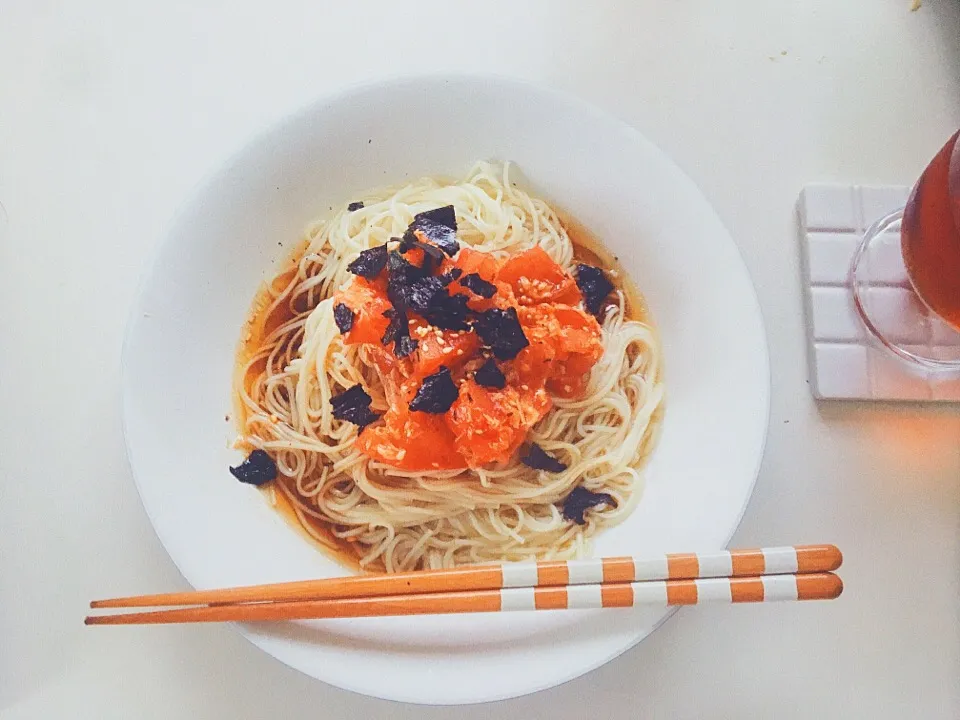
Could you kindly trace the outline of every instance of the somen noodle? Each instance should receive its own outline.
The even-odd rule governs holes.
[[[526,441],[563,460],[567,467],[558,473],[532,469],[515,457],[503,463],[463,470],[404,471],[368,457],[357,448],[358,426],[333,417],[330,398],[360,383],[370,393],[372,409],[382,412],[388,404],[382,372],[365,344],[345,344],[334,318],[334,294],[353,279],[346,266],[361,252],[403,235],[416,214],[452,204],[461,245],[506,258],[538,245],[565,270],[573,274],[577,249],[554,209],[512,183],[509,165],[478,163],[462,182],[429,178],[361,195],[360,209],[342,209],[308,229],[304,245],[258,297],[244,334],[235,382],[241,426],[238,447],[264,450],[275,460],[279,474],[272,486],[275,502],[291,505],[304,529],[325,546],[365,568],[389,572],[493,561],[575,557],[586,553],[596,533],[625,519],[642,496],[642,467],[654,444],[663,393],[658,339],[652,326],[634,316],[638,302],[628,294],[626,280],[613,268],[605,268],[617,286],[601,316],[602,355],[590,372],[583,394],[572,398],[552,397],[552,409],[530,430]],[[564,516],[562,502],[576,486],[608,494],[614,501],[589,509],[580,525]]]

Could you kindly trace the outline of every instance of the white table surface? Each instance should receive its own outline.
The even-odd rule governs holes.
[[[618,718],[955,718],[960,716],[960,411],[919,406],[815,404],[806,387],[794,204],[800,188],[811,180],[909,184],[960,122],[960,3],[926,0],[920,12],[908,12],[909,0],[692,0],[416,2],[163,2],[0,0],[0,200],[10,218],[0,248],[0,710],[2,718],[479,718],[483,717]],[[707,194],[741,247],[764,306],[773,368],[772,414],[766,455],[757,488],[733,545],[834,541],[845,550],[845,594],[837,603],[703,608],[683,611],[626,656],[558,689],[499,704],[454,710],[399,705],[352,695],[301,675],[264,655],[227,626],[94,630],[81,626],[86,601],[96,596],[177,588],[185,585],[150,529],[127,468],[120,428],[118,376],[121,333],[143,264],[160,228],[198,179],[256,130],[321,93],[383,75],[426,71],[491,71],[540,81],[577,93],[635,125],[670,154]]]

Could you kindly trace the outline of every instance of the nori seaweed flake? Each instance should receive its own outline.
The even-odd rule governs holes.
[[[474,373],[474,380],[478,385],[498,389],[503,389],[506,384],[506,378],[496,363],[492,358],[488,358],[484,364]]]
[[[382,344],[387,345],[394,342],[394,353],[396,357],[402,358],[407,356],[417,349],[418,345],[417,341],[410,336],[408,316],[403,306],[396,306],[383,313],[390,321],[381,341]]]
[[[357,425],[360,431],[380,417],[380,415],[371,411],[369,407],[372,400],[360,384],[358,384],[332,397],[330,401],[334,418]]]
[[[443,300],[437,296],[446,293],[441,279],[437,277],[427,277],[415,281],[404,287],[402,291],[403,303],[411,310],[422,315],[427,314],[432,308],[441,306]]]
[[[230,473],[241,482],[258,486],[262,485],[275,479],[277,472],[277,466],[268,453],[261,449],[255,449],[241,464],[235,467],[229,467]]]
[[[399,250],[393,250],[388,253],[385,263],[391,279],[396,279],[408,283],[425,276],[423,270],[405,259]]]
[[[460,280],[460,284],[479,296],[488,299],[492,297],[496,292],[496,285],[485,280],[477,273],[472,273],[465,276]]]
[[[551,472],[561,472],[567,469],[567,465],[546,453],[538,444],[532,443],[529,447],[527,454],[521,457],[521,462],[531,468]]]
[[[583,296],[584,305],[589,312],[598,316],[602,309],[604,301],[615,288],[602,269],[584,264],[578,264],[576,268],[576,282]]]
[[[333,309],[333,313],[335,322],[341,334],[345,334],[351,330],[353,326],[355,318],[354,312],[345,303],[337,303]]]
[[[422,270],[409,262],[397,251],[391,251],[388,255],[387,265],[388,279],[387,295],[395,307],[406,308],[409,303],[413,285],[418,281],[424,279],[425,275]]]
[[[448,411],[458,396],[458,389],[451,376],[450,371],[446,366],[441,366],[437,372],[425,377],[409,407],[410,411],[421,411],[434,414],[442,414]]]
[[[468,296],[461,294],[449,295],[445,289],[434,296],[433,303],[428,311],[424,313],[424,317],[433,325],[441,330],[464,331],[470,327],[467,321],[471,311],[467,304]]]
[[[408,356],[418,348],[418,341],[408,334],[398,336],[395,343],[394,350],[395,355],[399,358],[403,358]]]
[[[441,248],[448,256],[453,257],[459,250],[459,244],[456,238],[457,227],[454,207],[450,205],[421,213],[414,216],[413,222],[408,226],[407,233],[411,235],[416,231],[421,231],[429,241]]]
[[[474,327],[483,342],[490,347],[497,360],[511,360],[524,348],[528,346],[529,342],[524,333],[515,308],[511,307],[507,309],[493,308],[480,314]]]
[[[361,252],[356,259],[351,262],[347,267],[348,272],[371,280],[376,278],[383,270],[387,264],[388,258],[387,249],[386,245],[381,245]]]
[[[348,212],[354,212],[363,208],[364,208],[364,203],[361,201],[356,201],[348,204],[347,208]]]
[[[595,493],[582,486],[578,486],[564,499],[562,509],[563,516],[567,519],[575,522],[580,525],[585,524],[584,514],[586,510],[601,505],[615,506],[615,499],[607,493]]]

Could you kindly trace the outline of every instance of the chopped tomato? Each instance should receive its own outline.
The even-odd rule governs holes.
[[[587,375],[602,355],[601,330],[595,318],[579,309],[557,304],[545,304],[537,306],[520,308],[519,314],[524,331],[531,343],[516,359],[522,363],[514,362],[518,373],[529,378],[528,383],[542,375],[532,371],[536,366],[535,361],[524,357],[524,352],[534,359],[539,352],[540,357],[549,356],[551,361],[549,369],[544,376],[549,390],[560,397],[574,397],[582,392],[586,383]]]
[[[507,307],[516,303],[511,290],[508,286],[494,282],[500,266],[500,262],[489,253],[474,250],[468,247],[462,247],[454,260],[446,259],[440,268],[441,272],[448,272],[456,268],[461,270],[463,276],[475,273],[488,282],[493,282],[498,288],[495,297],[488,299],[477,295],[457,281],[450,284],[447,291],[452,295],[463,294],[469,298],[468,306],[472,310],[479,312],[495,307]]]
[[[356,448],[372,459],[405,471],[456,470],[504,462],[514,456],[530,430],[552,407],[551,396],[575,397],[584,390],[591,369],[602,356],[601,329],[596,319],[576,306],[582,298],[574,280],[538,246],[503,263],[490,254],[462,247],[455,259],[445,258],[438,272],[460,269],[462,276],[476,273],[496,287],[494,296],[486,299],[454,280],[448,287],[450,294],[466,294],[469,307],[478,313],[491,308],[516,308],[528,343],[514,359],[499,364],[507,380],[503,389],[480,386],[473,379],[473,373],[485,360],[479,353],[481,343],[475,332],[440,330],[417,314],[410,314],[409,332],[418,342],[417,352],[401,359],[380,343],[390,321],[382,314],[392,307],[386,292],[386,273],[371,282],[359,277],[336,295],[335,303],[344,303],[355,313],[353,327],[345,336],[345,343],[365,343],[364,351],[382,379],[388,409],[382,420],[361,431]],[[426,378],[443,366],[450,368],[459,387],[457,400],[446,414],[410,412],[409,404]],[[423,260],[423,249],[413,249],[406,258],[417,265]]]
[[[356,277],[346,288],[338,292],[334,298],[334,305],[343,303],[354,312],[354,321],[351,330],[343,336],[345,344],[370,343],[379,343],[389,324],[389,319],[382,314],[392,307],[383,289],[361,277]]]
[[[501,264],[492,254],[475,250],[465,246],[460,249],[453,266],[462,270],[464,275],[475,273],[488,282],[492,282],[496,277]]]
[[[399,469],[411,471],[418,471],[462,469],[467,466],[465,459],[458,451],[453,432],[448,427],[444,416],[420,412],[409,412],[405,404],[393,407],[384,415],[383,422],[370,426],[361,432],[356,442],[357,449],[369,457]]]
[[[472,379],[461,384],[459,396],[447,416],[447,422],[455,437],[457,447],[471,467],[509,460],[521,445],[528,431],[543,415],[549,407],[549,399],[541,388],[539,397],[534,393],[521,393],[516,387],[508,386],[501,390],[489,389],[476,384]]]
[[[543,340],[531,339],[530,345],[521,350],[517,357],[507,365],[506,372],[510,384],[518,386],[525,385],[530,388],[539,388],[543,386],[553,371],[553,366],[556,355],[556,351],[553,346]]]
[[[497,279],[510,284],[520,305],[533,305],[543,303],[562,303],[575,306],[581,299],[581,294],[573,277],[567,273],[538,245],[509,259],[499,271]]]
[[[558,363],[556,368],[547,382],[547,387],[553,394],[563,398],[572,398],[581,395],[586,387],[589,373],[599,358],[581,354],[573,354],[563,361]]]
[[[454,331],[429,328],[424,335],[414,330],[414,336],[418,341],[418,350],[413,372],[420,377],[424,377],[435,372],[444,365],[453,370],[461,366],[471,358],[479,348],[479,339],[473,331]]]
[[[558,304],[544,304],[533,307],[523,307],[518,309],[518,314],[525,333],[530,341],[537,340],[545,342],[553,347],[559,355],[565,353],[585,352],[592,354],[600,341],[601,328],[595,318],[580,309]]]

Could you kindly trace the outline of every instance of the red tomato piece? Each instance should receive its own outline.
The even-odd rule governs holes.
[[[539,246],[534,247],[510,258],[499,271],[497,279],[510,284],[520,305],[534,305],[544,303],[561,303],[571,305],[579,303],[582,297],[573,277],[567,273]]]
[[[334,298],[334,304],[344,304],[354,312],[353,328],[343,337],[345,344],[370,343],[379,344],[389,324],[389,319],[382,314],[393,307],[387,297],[385,290],[361,277],[356,277],[345,289],[338,292]]]

